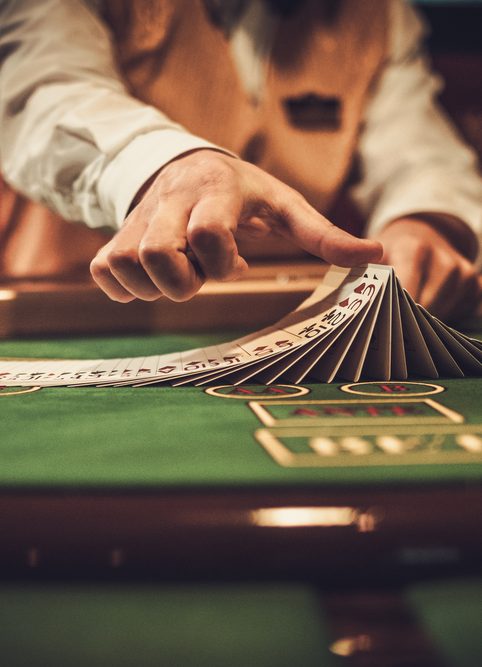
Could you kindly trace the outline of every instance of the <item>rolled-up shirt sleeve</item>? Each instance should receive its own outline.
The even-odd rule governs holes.
[[[146,181],[167,162],[188,151],[200,148],[217,148],[208,142],[189,133],[158,110],[139,101],[128,94],[114,63],[109,32],[92,9],[79,0],[0,0],[0,166],[5,179],[18,190],[55,210],[66,219],[84,222],[92,227],[120,227],[137,192]]]
[[[389,223],[395,219],[422,213],[442,214],[454,217],[466,224],[474,233],[473,244],[482,241],[482,183],[474,151],[464,144],[436,100],[442,84],[439,78],[431,73],[421,46],[426,28],[412,7],[402,0],[392,0],[388,61],[366,110],[358,151],[361,174],[361,181],[352,188],[351,195],[368,220],[367,235],[374,237]]]

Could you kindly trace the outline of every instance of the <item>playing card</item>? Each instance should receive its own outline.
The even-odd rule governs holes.
[[[142,386],[153,384],[191,385],[200,386],[220,381],[231,384],[254,382],[269,384],[280,381],[297,384],[308,378],[314,381],[330,382],[336,379],[356,381],[362,378],[384,380],[412,377],[459,377],[482,374],[482,343],[456,331],[433,316],[415,302],[401,287],[391,267],[370,264],[352,268],[331,267],[315,291],[295,309],[273,325],[231,341],[196,349],[157,355],[107,359],[75,360],[0,360],[0,384],[8,386],[76,387],[94,385],[99,387]]]

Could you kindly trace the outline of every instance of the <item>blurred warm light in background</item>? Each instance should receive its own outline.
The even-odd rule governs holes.
[[[267,527],[288,527],[323,526],[346,526],[355,524],[357,522],[358,514],[354,508],[348,507],[283,507],[281,508],[263,508],[251,512],[251,518],[253,523],[258,526]]]

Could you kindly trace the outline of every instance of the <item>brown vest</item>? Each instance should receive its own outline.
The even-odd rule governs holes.
[[[105,18],[112,30],[120,68],[133,94],[138,98],[160,109],[191,132],[229,149],[246,159],[255,163],[302,193],[315,208],[324,213],[329,211],[350,171],[366,98],[383,64],[387,26],[387,0],[308,0],[292,17],[280,19],[266,75],[265,87],[260,102],[254,103],[242,87],[231,54],[227,37],[210,19],[203,1],[198,0],[105,0]],[[49,252],[59,252],[52,245]]]

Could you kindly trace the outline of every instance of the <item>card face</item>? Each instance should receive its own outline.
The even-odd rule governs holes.
[[[281,377],[287,382],[294,384],[300,383],[312,367],[338,339],[351,321],[349,320],[342,325],[331,335],[315,341],[310,345],[305,345],[296,355],[292,355],[285,367],[282,363],[277,365],[276,373],[265,379],[268,384],[276,381]]]
[[[327,378],[327,382],[331,382],[335,377],[339,379],[352,379],[357,382],[361,376],[369,346],[371,341],[381,304],[385,291],[382,291],[374,304],[365,321],[362,322],[362,326],[352,341],[350,346],[341,359],[339,364],[335,366],[331,373]]]
[[[44,361],[38,362],[34,361],[24,362],[9,367],[7,362],[2,362],[0,366],[0,381],[5,386],[40,386],[44,387],[60,385],[61,386],[69,384],[69,379],[81,378],[85,375],[97,369],[103,360],[63,360],[61,361]]]
[[[350,270],[333,268],[324,276],[329,283],[329,290],[324,289],[322,285],[294,311],[278,322],[276,329],[271,328],[261,331],[261,336],[255,334],[235,341],[250,358],[268,359],[268,363],[258,364],[251,361],[246,364],[248,371],[244,374],[239,371],[227,371],[223,369],[218,373],[196,379],[196,387],[221,379],[240,383],[248,380],[258,380],[257,372],[263,373],[258,381],[271,382],[281,376],[288,381],[293,375],[298,383],[300,373],[297,364],[301,363],[307,352],[329,337],[336,337],[354,316],[370,304],[382,285],[386,282],[387,268],[377,270],[371,265]],[[383,275],[384,279],[377,279],[376,273]],[[280,362],[284,359],[284,365]]]
[[[73,387],[82,386],[112,387],[131,386],[140,387],[155,384],[204,386],[220,380],[230,384],[287,382],[297,384],[308,378],[322,382],[330,382],[336,379],[355,381],[362,379],[388,380],[392,378],[403,380],[410,376],[436,378],[440,375],[451,377],[482,374],[482,343],[458,332],[432,316],[415,302],[401,287],[391,267],[368,264],[351,268],[331,267],[313,293],[295,309],[273,325],[226,343],[165,354],[112,359],[69,360],[0,360],[0,384],[7,386]]]
[[[347,371],[350,376],[355,376],[358,368],[361,370],[368,346],[372,329],[372,322],[374,322],[382,295],[380,293],[375,299],[371,308],[366,310],[357,319],[352,321],[333,345],[328,348],[323,356],[309,370],[309,376],[322,382],[330,382],[335,379],[342,379],[343,371],[338,372],[343,365],[351,369]]]

